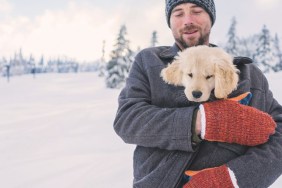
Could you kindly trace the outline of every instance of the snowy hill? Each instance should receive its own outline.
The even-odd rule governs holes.
[[[1,117],[0,126],[0,187],[11,188],[91,188],[95,187],[100,188],[116,187],[121,188],[132,187],[132,154],[133,146],[124,144],[114,132],[112,124],[116,112],[119,90],[111,90],[105,88],[104,80],[93,73],[82,73],[78,74],[46,74],[38,75],[35,79],[30,75],[12,77],[10,83],[6,82],[5,78],[0,77],[0,113]],[[274,92],[274,96],[282,103],[282,90],[279,83],[282,73],[269,75],[270,85]],[[282,176],[271,188],[278,188],[282,186]]]

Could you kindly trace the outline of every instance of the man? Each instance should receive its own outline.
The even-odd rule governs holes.
[[[251,64],[251,60],[247,58],[235,58],[234,62],[240,70],[240,81],[237,89],[229,97],[234,97],[247,92],[251,92],[253,96],[249,105],[259,110],[249,110],[249,106],[231,103],[226,100],[218,103],[218,101],[205,103],[200,110],[198,105],[187,100],[184,94],[184,88],[166,84],[160,77],[161,70],[171,62],[178,52],[191,46],[202,45],[215,46],[209,43],[209,38],[212,26],[215,21],[215,8],[213,0],[166,0],[166,11],[167,21],[175,40],[175,44],[171,47],[158,47],[143,50],[137,55],[126,84],[119,97],[119,107],[114,124],[115,132],[127,143],[137,145],[134,154],[134,187],[143,188],[170,188],[187,187],[203,188],[236,187],[251,188],[268,187],[279,177],[282,171],[282,108],[273,97],[266,79],[258,68]],[[276,126],[275,133],[266,129],[263,121],[272,122],[266,113],[270,114],[275,121]],[[249,142],[253,139],[259,140],[262,144],[254,146]],[[222,117],[213,121],[209,120],[218,114]],[[185,175],[186,170],[198,171],[191,174]],[[244,141],[242,146],[238,140]],[[207,120],[205,125],[201,120]]]

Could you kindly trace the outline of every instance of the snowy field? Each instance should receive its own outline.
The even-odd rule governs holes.
[[[105,88],[103,79],[98,77],[95,73],[81,73],[79,74],[47,74],[37,75],[35,79],[30,75],[12,77],[9,84],[4,77],[0,77],[0,183],[0,187],[7,188],[104,188],[112,187],[123,188],[132,187],[132,156],[133,146],[124,144],[114,131],[112,125],[117,107],[117,98],[120,90],[111,90]],[[282,103],[281,73],[267,75],[275,97]],[[270,187],[275,188],[282,188],[282,177]]]

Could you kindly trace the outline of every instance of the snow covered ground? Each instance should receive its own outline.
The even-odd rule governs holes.
[[[81,73],[77,74],[47,74],[37,75],[35,79],[30,75],[12,77],[9,84],[4,77],[0,77],[0,187],[7,188],[103,188],[113,187],[120,188],[132,187],[132,156],[133,146],[124,144],[120,138],[115,134],[112,125],[116,110],[119,90],[111,90],[105,88],[103,79],[98,77],[95,73]],[[275,97],[282,103],[282,90],[280,86],[282,73],[268,75]],[[270,187],[275,188],[282,188],[282,177]]]

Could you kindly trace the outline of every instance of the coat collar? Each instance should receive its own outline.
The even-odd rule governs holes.
[[[251,58],[238,56],[239,57],[234,57],[233,62],[233,64],[238,65],[236,66],[247,64],[251,64],[253,61]]]
[[[166,59],[173,59],[181,49],[178,47],[176,43],[174,43],[174,45],[166,49],[160,53],[160,57]],[[213,44],[209,44],[210,47],[217,47],[217,46]]]
[[[173,59],[177,54],[180,50],[180,49],[175,43],[174,45],[168,48],[167,48],[160,53],[159,56],[164,59]]]
[[[174,43],[174,45],[168,48],[167,48],[159,54],[161,58],[166,59],[172,59],[176,56],[179,51],[181,51],[179,47],[178,47],[176,43]],[[239,56],[240,57],[234,57],[233,63],[238,66],[241,65],[248,64],[252,63],[252,59],[251,59],[247,57],[243,57]],[[217,47],[217,46],[213,44],[209,44],[210,47]]]

